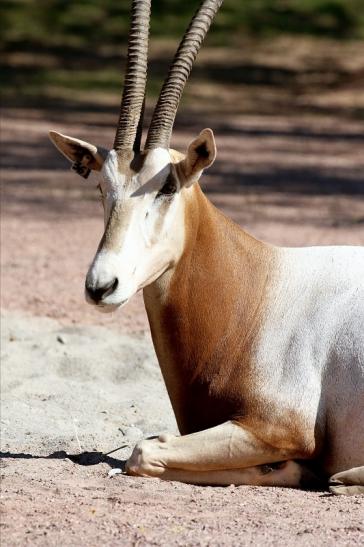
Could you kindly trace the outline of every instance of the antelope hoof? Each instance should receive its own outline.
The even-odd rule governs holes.
[[[329,479],[329,488],[330,492],[336,495],[344,495],[348,496],[353,495],[364,495],[364,468],[363,466],[340,472],[334,475]]]
[[[360,485],[346,485],[340,481],[331,481],[330,479],[329,486],[329,490],[332,494],[337,495],[351,496],[352,495],[364,495],[364,486]]]

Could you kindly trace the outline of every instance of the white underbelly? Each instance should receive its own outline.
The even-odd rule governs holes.
[[[334,473],[348,467],[364,465],[364,248],[357,247],[318,248],[307,249],[282,249],[276,283],[269,296],[266,316],[257,350],[258,375],[263,394],[281,405],[298,411],[307,427],[313,427],[322,452],[322,460],[328,473]]]

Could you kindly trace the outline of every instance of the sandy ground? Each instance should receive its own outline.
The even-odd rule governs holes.
[[[111,144],[113,116],[107,112],[81,112],[76,118],[70,112],[10,109],[3,113],[3,162],[2,269],[2,304],[1,505],[1,541],[3,546],[22,545],[362,545],[364,540],[364,510],[361,498],[335,498],[325,492],[306,492],[276,488],[204,488],[107,474],[111,468],[121,468],[137,439],[164,431],[175,431],[175,423],[151,344],[141,297],[137,295],[120,314],[102,315],[83,302],[84,277],[102,231],[101,209],[95,189],[96,177],[86,183],[68,171],[66,163],[47,142],[46,131],[53,127],[103,145]],[[182,119],[174,144],[183,151],[188,141],[206,124],[216,129],[219,159],[204,180],[204,187],[213,201],[244,227],[262,239],[283,245],[364,244],[364,122],[325,116],[250,116],[223,119]]]

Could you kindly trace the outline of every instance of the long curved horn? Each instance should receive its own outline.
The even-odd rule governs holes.
[[[158,101],[154,111],[147,138],[145,148],[146,150],[158,147],[169,148],[172,129],[178,106],[184,87],[190,73],[194,61],[216,13],[220,7],[223,0],[204,0],[193,17],[189,26],[178,48],[160,93]]]
[[[148,45],[151,4],[151,0],[132,0],[131,21],[129,34],[127,58],[125,78],[118,123],[114,143],[114,149],[120,153],[134,149],[134,151],[140,147],[140,141],[143,105],[145,94],[147,67]]]

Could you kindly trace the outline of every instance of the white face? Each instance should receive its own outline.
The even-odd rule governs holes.
[[[86,277],[86,297],[89,302],[97,305],[100,311],[111,311],[128,301],[136,292],[154,281],[177,261],[182,252],[184,235],[183,230],[184,211],[180,185],[168,151],[164,149],[159,148],[149,151],[139,172],[124,174],[119,172],[116,151],[110,151],[105,161],[101,172],[102,178],[100,185],[104,207],[105,231],[97,252]]]

